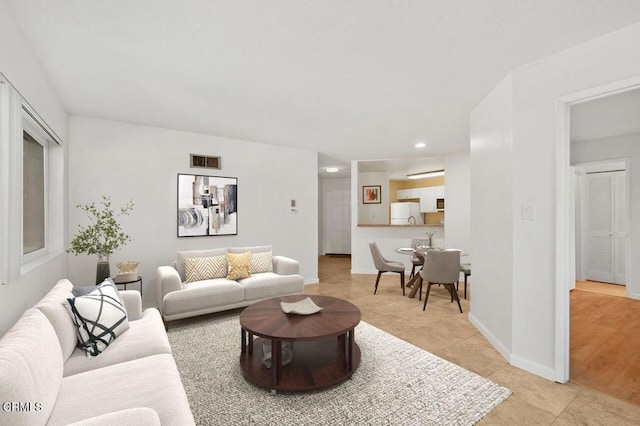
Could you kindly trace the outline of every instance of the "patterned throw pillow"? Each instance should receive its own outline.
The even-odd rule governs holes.
[[[189,283],[190,282],[199,281],[217,278],[223,278],[227,277],[228,269],[226,256],[222,255],[220,256],[197,258],[185,258],[185,282]]]
[[[250,270],[251,274],[267,272],[273,272],[272,253],[273,252],[269,251],[268,252],[252,253],[251,254],[249,262],[250,266]]]
[[[105,350],[108,346],[112,342],[129,328],[128,320],[125,308],[120,301],[116,290],[110,285],[103,285],[87,295],[68,299],[65,304],[75,325],[79,346],[89,358],[97,356]]]
[[[228,273],[227,278],[230,280],[236,280],[250,277],[251,275],[249,263],[251,252],[248,252],[240,254],[228,253],[226,255],[228,263]]]

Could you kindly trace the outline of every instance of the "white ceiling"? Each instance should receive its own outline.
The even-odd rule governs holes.
[[[636,22],[640,20],[639,0],[404,0],[305,0],[153,0],[6,0],[70,113],[294,147],[321,152],[320,165],[338,164],[348,168],[348,160],[436,156],[469,148],[469,112],[509,71],[517,67]],[[414,147],[415,141],[426,141],[427,148],[418,152]]]

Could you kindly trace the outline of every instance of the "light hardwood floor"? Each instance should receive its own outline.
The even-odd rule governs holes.
[[[583,290],[578,287],[570,294],[571,312],[571,324],[570,381],[595,389],[640,406],[640,331],[640,301],[627,298],[594,292],[593,289]]]
[[[451,303],[445,288],[433,287],[425,313],[420,301],[402,296],[398,274],[383,274],[377,294],[373,295],[375,275],[350,275],[350,258],[320,256],[319,261],[319,284],[307,285],[304,291],[309,294],[322,294],[349,300],[360,308],[363,320],[402,339],[511,389],[513,394],[479,423],[485,425],[638,425],[640,421],[640,407],[573,383],[561,385],[541,378],[509,365],[467,319],[469,301],[462,299],[464,314],[460,314],[455,303]],[[473,285],[469,284],[469,297],[472,297]]]

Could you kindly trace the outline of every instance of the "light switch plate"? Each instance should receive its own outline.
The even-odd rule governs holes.
[[[525,220],[534,221],[536,217],[536,205],[533,203],[524,203],[522,206],[522,219]]]

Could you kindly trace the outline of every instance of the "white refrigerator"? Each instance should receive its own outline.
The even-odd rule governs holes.
[[[420,211],[420,204],[415,202],[401,202],[399,203],[391,203],[391,209],[390,224],[395,225],[418,224],[423,224],[423,217]]]

